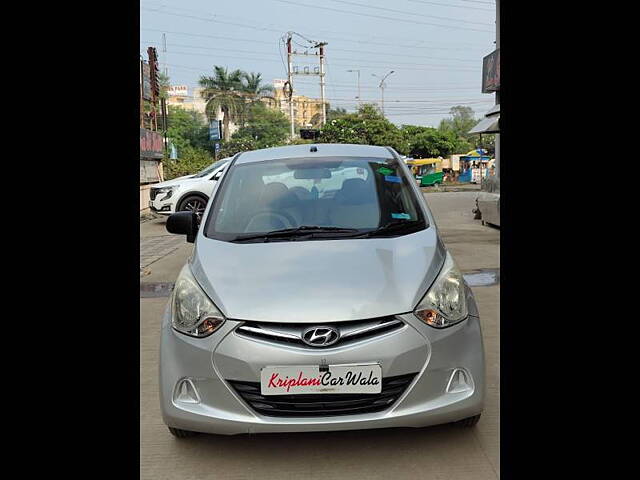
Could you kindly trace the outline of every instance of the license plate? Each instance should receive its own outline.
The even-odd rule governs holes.
[[[363,365],[338,365],[325,367],[321,373],[319,366],[266,366],[261,371],[261,395],[269,395],[314,394],[357,394],[368,393],[375,394],[381,392],[382,372],[379,364],[367,364]]]

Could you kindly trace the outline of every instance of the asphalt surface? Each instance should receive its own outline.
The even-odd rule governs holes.
[[[496,285],[472,287],[480,312],[486,353],[487,391],[485,411],[474,429],[462,429],[448,425],[417,429],[388,429],[341,432],[223,436],[205,435],[179,440],[170,435],[161,418],[158,400],[158,353],[161,315],[167,301],[167,297],[146,297],[140,299],[140,473],[142,479],[297,479],[303,477],[307,479],[469,479],[478,480],[499,478],[499,302],[500,286]],[[425,194],[445,243],[463,272],[499,268],[499,229],[481,225],[471,212],[477,192],[441,192]],[[192,250],[192,244],[168,241],[170,245],[165,251],[158,247],[162,239],[148,239],[167,235],[162,218],[141,223],[141,244],[151,245],[154,250],[150,255],[168,254],[152,260],[148,251],[144,252],[145,270],[140,279],[142,283],[173,282]]]

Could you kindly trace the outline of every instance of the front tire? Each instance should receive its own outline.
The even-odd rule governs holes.
[[[171,427],[168,427],[169,430],[171,434],[177,438],[184,438],[191,437],[197,435],[197,432],[179,429]]]
[[[178,206],[177,211],[195,211],[199,223],[201,219],[207,204],[207,200],[203,197],[198,195],[189,195],[181,201]]]

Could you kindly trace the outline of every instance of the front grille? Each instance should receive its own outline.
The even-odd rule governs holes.
[[[381,393],[377,394],[312,394],[290,395],[273,395],[265,396],[261,394],[260,383],[228,380],[239,396],[257,412],[265,416],[284,417],[310,417],[337,416],[379,412],[387,409],[399,398],[413,380],[416,373],[406,375],[383,378]]]
[[[158,191],[158,189],[154,188],[150,188],[150,200],[153,201],[154,201],[157,195]]]
[[[303,332],[310,327],[320,326],[324,324],[317,325],[306,323],[279,323],[246,321],[236,329],[236,333],[241,336],[253,339],[267,340],[276,343],[307,348],[325,348],[341,346],[380,335],[399,329],[404,326],[404,322],[393,316],[364,320],[337,322],[333,322],[325,324],[334,327],[341,333],[337,342],[327,347],[307,345],[302,339]]]

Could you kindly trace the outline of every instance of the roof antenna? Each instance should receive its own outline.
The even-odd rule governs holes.
[[[311,146],[310,148],[310,152],[317,152],[317,147],[315,146]]]

